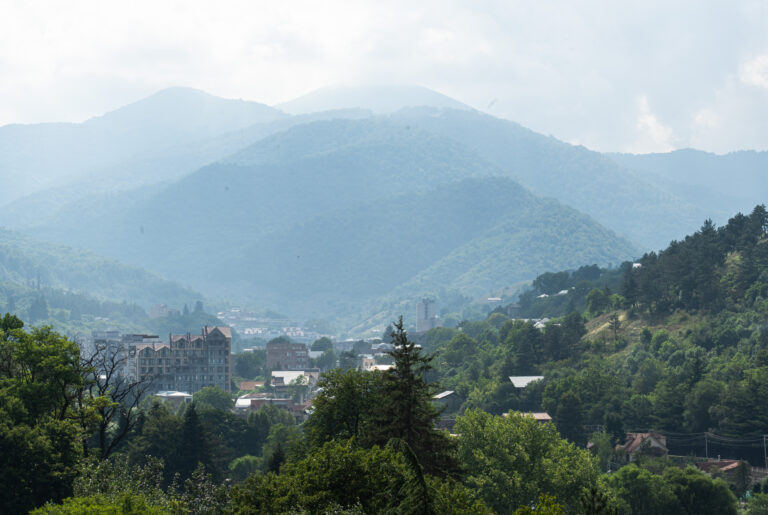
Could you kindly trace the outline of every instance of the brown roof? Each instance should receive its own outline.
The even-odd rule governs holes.
[[[265,382],[263,381],[241,381],[239,385],[239,389],[243,391],[252,390],[258,387],[264,386]]]
[[[231,328],[227,326],[206,326],[205,329],[208,332],[212,332],[213,330],[217,330],[223,334],[226,338],[231,338]]]
[[[663,451],[667,453],[666,442],[666,438],[662,435],[654,433],[628,433],[626,441],[622,448],[626,452],[631,454],[635,451],[647,440],[650,442],[651,446]]]

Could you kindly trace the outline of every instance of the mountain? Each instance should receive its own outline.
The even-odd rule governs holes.
[[[333,302],[353,310],[351,303],[390,294],[417,295],[440,284],[472,294],[488,291],[500,281],[517,282],[533,275],[542,262],[575,267],[581,259],[609,263],[628,258],[636,252],[633,246],[588,218],[555,202],[538,199],[509,179],[492,179],[505,173],[458,142],[412,126],[399,124],[385,117],[355,119],[334,119],[303,124],[264,138],[228,158],[172,182],[134,195],[124,194],[80,207],[55,224],[35,229],[35,236],[85,247],[168,276],[213,294],[250,299],[282,309],[292,308],[321,314]],[[388,239],[406,251],[402,260],[385,259]],[[288,260],[295,253],[303,262]],[[466,179],[490,181],[474,183]]]
[[[681,149],[673,152],[641,155],[627,154],[608,154],[608,157],[622,166],[635,170],[648,179],[657,182],[678,196],[693,204],[707,207],[710,212],[709,216],[721,224],[725,223],[732,213],[747,210],[757,204],[765,203],[768,198],[768,152],[742,151],[721,155],[690,149]]]
[[[328,87],[316,90],[290,101],[275,106],[285,112],[293,114],[302,114],[349,108],[371,109],[375,114],[391,113],[407,107],[424,106],[465,110],[473,110],[469,106],[447,96],[425,87],[409,85],[381,85],[377,86],[350,86]]]
[[[519,125],[466,108],[445,108],[455,101],[421,88],[407,88],[386,114],[376,114],[354,106],[385,110],[383,102],[401,90],[389,89],[371,97],[369,88],[352,91],[330,90],[316,97],[348,101],[316,108],[343,106],[351,108],[291,116],[259,104],[218,99],[193,90],[171,90],[77,126],[98,133],[116,147],[112,165],[94,169],[63,186],[29,195],[0,208],[0,223],[23,228],[36,238],[84,248],[176,280],[210,294],[288,311],[298,305],[303,313],[356,311],[362,304],[423,294],[441,287],[475,297],[533,277],[543,265],[554,268],[613,263],[664,245],[697,228],[713,209],[689,193],[675,188],[675,182],[640,167],[641,162],[598,153],[538,134]],[[383,259],[393,247],[400,249],[409,259]],[[759,181],[759,173],[743,173],[743,182]],[[411,102],[439,105],[405,108]],[[85,155],[77,163],[96,159]],[[95,147],[96,157],[107,148]]]
[[[485,294],[501,284],[509,284],[535,276],[538,271],[557,262],[564,268],[577,267],[584,263],[616,264],[635,255],[636,249],[629,243],[584,215],[553,200],[536,197],[508,178],[483,177],[444,184],[423,193],[406,193],[383,198],[373,204],[335,210],[261,239],[241,254],[240,265],[249,284],[258,285],[263,294],[278,295],[268,300],[277,303],[288,297],[293,305],[340,305],[346,302],[390,295],[405,297],[447,289],[475,297]]]
[[[13,283],[41,288],[49,288],[76,293],[86,293],[96,299],[134,303],[146,308],[155,304],[164,303],[175,306],[192,303],[202,298],[200,294],[138,268],[127,266],[113,260],[104,258],[87,251],[36,241],[18,233],[0,229],[0,282]]]
[[[597,221],[645,248],[662,248],[670,242],[697,228],[701,220],[707,217],[707,206],[692,203],[666,189],[656,181],[632,170],[599,153],[538,134],[515,123],[478,112],[424,108],[405,109],[392,115],[393,121],[421,129],[457,141],[537,194],[554,198],[591,216]]]
[[[288,116],[263,104],[218,98],[190,88],[171,88],[129,105],[82,123],[60,123],[0,126],[0,181],[4,186],[0,192],[0,203],[6,203],[40,190],[63,186],[80,181],[81,186],[89,187],[92,181],[102,184],[103,189],[113,189],[117,186],[145,184],[172,178],[195,169],[234,150],[230,147],[221,155],[208,146],[212,138],[256,124],[273,122]]]

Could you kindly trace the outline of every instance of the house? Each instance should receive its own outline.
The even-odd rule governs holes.
[[[631,462],[639,455],[644,455],[656,457],[664,457],[668,455],[668,450],[666,446],[666,436],[655,433],[627,433],[626,440],[624,444],[617,445],[616,449],[625,452]]]
[[[542,380],[544,379],[544,376],[509,376],[510,381],[512,382],[514,387],[519,390],[523,390],[530,384],[535,381]]]

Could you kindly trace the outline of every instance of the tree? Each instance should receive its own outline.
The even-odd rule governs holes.
[[[343,351],[339,356],[339,368],[346,370],[352,369],[358,367],[359,362],[357,354],[353,351]]]
[[[601,288],[593,288],[586,297],[586,307],[588,311],[593,317],[601,314],[610,306],[610,296],[607,291]]]
[[[621,322],[617,313],[611,313],[609,320],[609,326],[613,334],[615,343],[618,340],[618,333],[621,327]]]
[[[236,375],[245,379],[250,380],[260,376],[265,375],[266,355],[266,350],[252,350],[254,351],[241,352],[234,355],[234,364],[233,368]]]
[[[578,445],[583,445],[585,439],[582,415],[582,408],[581,401],[578,395],[571,391],[563,393],[558,402],[557,408],[554,419],[557,427],[563,437]]]
[[[674,515],[680,513],[681,506],[671,485],[660,476],[654,474],[633,464],[629,464],[618,471],[608,476],[606,480],[608,487],[614,492],[622,509],[622,513],[630,513],[640,515]]]
[[[234,404],[232,397],[229,393],[217,386],[209,386],[201,389],[193,395],[193,399],[196,404],[201,407],[205,406],[220,411],[227,411],[231,410]]]
[[[561,438],[552,424],[541,424],[531,417],[514,412],[505,417],[491,415],[479,410],[467,410],[463,416],[458,417],[454,430],[458,435],[458,454],[465,471],[465,485],[476,492],[491,507],[499,513],[510,513],[519,507],[534,505],[542,494],[550,494],[570,512],[576,511],[582,489],[596,483],[599,470],[596,461],[588,451],[579,449]]]
[[[307,436],[313,445],[318,446],[332,439],[346,439],[353,437],[359,441],[366,442],[370,440],[369,432],[378,406],[383,403],[383,374],[379,372],[367,372],[354,369],[349,370],[333,369],[323,374],[318,382],[320,393],[314,398],[312,415],[306,423]]]
[[[71,494],[72,483],[82,454],[81,431],[75,422],[78,413],[77,392],[82,386],[82,379],[79,373],[79,349],[74,343],[47,328],[33,329],[29,332],[23,331],[23,322],[14,316],[7,314],[0,321],[0,480],[4,486],[0,493],[0,511],[7,513],[23,513],[48,501],[59,501]]]
[[[88,430],[95,425],[96,441],[100,459],[106,459],[134,428],[138,421],[137,408],[151,385],[151,377],[146,376],[135,381],[123,373],[128,357],[126,348],[111,349],[106,345],[97,345],[90,354],[80,358],[80,372],[82,379],[82,386],[77,390],[81,405],[90,409],[81,409],[79,413],[79,422],[84,431]],[[85,456],[89,452],[88,439],[84,437],[83,442]]]
[[[704,515],[735,515],[737,511],[737,500],[723,479],[713,479],[702,472],[692,467],[688,467],[685,469],[669,468],[664,471],[664,478],[670,485],[684,512],[691,515],[697,514]]]
[[[288,461],[282,465],[279,476],[273,473],[251,475],[243,483],[231,488],[232,509],[235,513],[250,514],[299,512],[318,513],[344,513],[350,509],[356,513],[425,513],[414,510],[413,502],[425,494],[424,484],[435,512],[450,514],[489,513],[485,506],[473,500],[470,492],[458,483],[442,481],[426,476],[420,481],[412,466],[407,465],[405,455],[393,446],[362,448],[356,445],[353,440],[342,441],[331,441],[314,450],[304,459],[294,462]]]
[[[385,444],[392,438],[400,438],[408,444],[428,473],[439,475],[449,475],[454,473],[456,467],[453,445],[446,433],[434,429],[439,413],[430,401],[436,390],[436,385],[427,383],[424,375],[430,370],[434,355],[421,356],[420,348],[407,338],[401,317],[395,325],[392,337],[394,348],[388,354],[394,358],[394,366],[384,373],[382,392],[383,401],[379,404],[371,434],[374,443]]]
[[[331,339],[327,337],[321,337],[313,342],[311,346],[311,351],[317,351],[324,352],[333,349],[333,343]]]

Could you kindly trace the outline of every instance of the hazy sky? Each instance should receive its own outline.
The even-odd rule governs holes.
[[[139,99],[167,86],[191,86],[217,95],[276,104],[325,85],[363,83],[412,83],[430,87],[487,112],[516,121],[540,132],[602,151],[661,151],[689,146],[717,152],[747,148],[768,150],[768,0],[736,1],[613,1],[543,0],[519,1],[308,1],[68,1],[0,0],[0,125],[16,122],[79,121]]]

